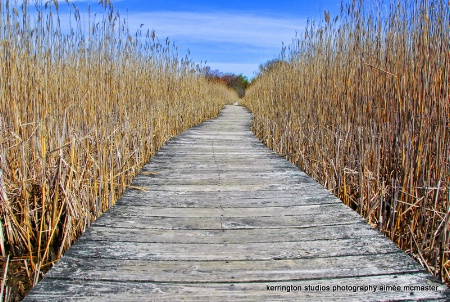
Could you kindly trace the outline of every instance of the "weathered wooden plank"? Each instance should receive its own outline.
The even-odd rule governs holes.
[[[236,191],[229,187],[225,192],[220,193],[220,191],[208,190],[203,190],[199,187],[195,188],[191,186],[180,186],[177,188],[172,188],[165,186],[155,186],[151,189],[145,190],[145,186],[135,186],[131,185],[125,194],[134,195],[137,193],[148,193],[146,194],[141,194],[138,198],[151,199],[154,195],[155,197],[162,196],[172,197],[176,196],[195,197],[199,199],[205,196],[212,198],[213,200],[219,198],[219,197],[233,199],[240,199],[239,196],[243,199],[260,199],[289,200],[296,201],[294,200],[310,199],[326,197],[331,197],[331,194],[325,190],[318,192],[312,192],[312,188],[307,186],[301,191],[297,187],[297,190],[285,189],[287,190],[275,190],[266,188],[259,190],[244,191],[246,195],[242,196],[244,192],[238,188]]]
[[[374,233],[372,228],[364,222],[357,223],[352,222],[350,226],[346,224],[338,225],[323,225],[314,227],[292,228],[247,229],[193,230],[172,230],[162,229],[114,228],[97,225],[87,230],[83,236],[83,239],[97,241],[139,242],[156,243],[227,243],[258,242],[275,243],[287,241],[289,242],[298,241],[296,242],[307,241],[311,238],[318,240],[327,240],[346,239],[358,237],[373,237]]]
[[[240,179],[245,179],[254,181],[265,180],[270,180],[274,182],[279,181],[293,181],[296,183],[300,183],[302,178],[308,178],[306,174],[300,173],[291,173],[287,172],[278,175],[273,169],[265,172],[261,172],[261,168],[252,170],[248,170],[236,171],[231,169],[227,170],[220,170],[216,169],[187,171],[183,170],[178,170],[165,168],[151,171],[146,174],[140,174],[134,179],[139,179],[144,178],[148,181],[163,179],[177,180],[181,179],[185,180],[188,175],[192,179],[208,179],[211,177],[220,177],[223,179],[231,178]],[[316,184],[312,180],[307,183]]]
[[[238,156],[214,154],[209,154],[193,156],[189,154],[184,154],[174,153],[172,154],[162,155],[162,154],[152,159],[149,163],[150,165],[163,162],[163,161],[170,160],[179,165],[188,164],[192,163],[190,160],[200,160],[208,162],[209,161],[213,162],[218,159],[231,159],[233,160],[228,164],[232,165],[238,166],[240,163],[254,160],[260,163],[268,165],[273,165],[275,164],[280,167],[293,167],[292,163],[288,162],[280,162],[281,157],[277,155],[268,154],[264,154],[247,156]],[[214,152],[210,149],[210,153]],[[228,165],[226,162],[222,164]],[[186,159],[189,159],[187,162]],[[264,158],[260,157],[264,156]]]
[[[178,178],[168,179],[161,178],[148,180],[142,177],[136,178],[134,182],[130,185],[137,187],[147,187],[148,189],[159,190],[165,190],[174,191],[177,187],[177,190],[185,190],[185,185],[190,191],[195,190],[205,190],[205,187],[210,187],[214,191],[214,186],[229,191],[245,189],[248,187],[254,187],[254,190],[269,190],[273,191],[288,190],[295,190],[299,192],[298,197],[302,194],[306,194],[315,188],[319,188],[317,184],[313,183],[298,183],[298,180],[286,178],[287,179],[282,180],[283,185],[278,185],[274,179],[265,179],[261,178],[257,179],[249,179],[245,177],[241,177],[233,178],[229,177],[225,178],[221,175],[211,175],[211,177],[195,177],[187,179]],[[273,192],[273,196],[278,195],[277,192]]]
[[[269,152],[264,150],[255,150],[255,148],[243,147],[236,146],[223,148],[216,148],[212,149],[211,146],[202,146],[196,145],[195,148],[192,147],[187,143],[184,148],[180,148],[176,153],[171,150],[163,151],[158,151],[159,153],[158,159],[175,155],[188,156],[192,156],[194,159],[200,156],[215,157],[220,156],[220,158],[231,158],[244,159],[255,158],[259,156],[265,156],[272,155],[274,160],[280,157],[278,154],[273,153],[273,151]],[[239,151],[235,151],[238,147]]]
[[[136,189],[130,189],[125,192],[124,197],[117,202],[116,205],[124,205],[147,206],[152,205],[156,206],[179,207],[209,207],[213,208],[222,207],[254,207],[277,206],[311,205],[318,204],[328,204],[341,203],[326,190],[316,194],[306,194],[298,195],[298,191],[283,191],[283,195],[277,194],[273,191],[254,191],[246,192],[245,197],[240,197],[242,192],[235,192],[229,191],[225,192],[173,191],[168,191],[154,190],[150,192]]]
[[[337,225],[346,224],[363,221],[362,217],[343,212],[340,217],[330,217],[328,213],[319,214],[312,216],[287,216],[280,220],[280,217],[219,217],[215,218],[207,217],[202,217],[197,219],[193,219],[189,217],[148,217],[144,218],[138,217],[126,217],[114,215],[107,213],[103,214],[93,225],[112,227],[133,228],[166,229],[192,229],[196,230],[227,229],[243,229],[266,228],[295,227],[309,227],[327,225]]]
[[[204,177],[185,179],[160,179],[146,180],[142,177],[137,178],[132,184],[132,186],[145,186],[148,188],[155,188],[156,185],[160,189],[165,189],[166,186],[176,186],[181,189],[185,186],[191,186],[192,189],[199,189],[192,186],[219,186],[223,189],[229,190],[237,187],[248,186],[253,186],[256,188],[263,188],[263,186],[277,190],[283,190],[283,187],[279,188],[273,179],[265,179],[261,178],[253,179],[249,179],[244,177],[234,178],[224,178],[220,175],[213,175],[209,178]],[[305,186],[305,184],[299,184],[298,180],[286,178],[282,180],[284,185],[283,185],[287,190],[292,189],[300,189],[307,190],[316,185]]]
[[[250,131],[251,114],[240,107],[228,106],[221,112],[220,117],[193,128],[168,142],[149,162],[115,206],[96,221],[33,290],[25,301],[195,301],[199,300],[216,301],[328,301],[445,300],[449,297],[444,286],[433,279],[414,261],[321,186],[293,165],[261,144]],[[336,286],[376,286],[375,290],[330,290]],[[437,286],[432,289],[403,288],[408,285]],[[380,285],[400,286],[401,290],[381,290]],[[303,289],[289,292],[280,286],[295,286]]]
[[[336,279],[319,279],[283,282],[255,282],[243,283],[239,282],[225,283],[177,283],[165,282],[161,283],[143,282],[127,282],[84,280],[56,279],[44,283],[36,289],[33,296],[25,301],[121,301],[125,302],[142,301],[209,301],[213,302],[236,301],[343,301],[365,302],[370,301],[448,301],[444,286],[430,279],[429,275],[425,273],[389,275]],[[422,290],[409,290],[415,286],[428,286]]]
[[[312,187],[307,184],[278,184],[274,183],[268,184],[258,184],[254,183],[244,184],[228,179],[226,184],[219,183],[189,184],[167,184],[161,185],[142,182],[134,182],[131,186],[136,186],[144,190],[153,191],[168,191],[175,192],[182,191],[186,192],[190,191],[219,192],[223,192],[238,191],[242,192],[255,191],[271,191],[274,196],[286,190],[298,190],[298,194],[307,194],[307,192],[315,193],[311,191]]]
[[[219,173],[222,171],[236,171],[242,169],[243,172],[248,171],[259,171],[276,172],[277,169],[290,169],[293,167],[285,166],[274,166],[273,163],[267,162],[260,163],[261,167],[257,169],[249,164],[250,160],[246,161],[238,162],[237,161],[232,164],[227,164],[219,162],[210,162],[201,160],[197,163],[193,162],[183,162],[181,161],[173,163],[178,165],[172,168],[181,171],[184,169],[191,169],[195,172],[196,171],[202,171],[214,169]],[[166,162],[170,161],[170,159],[165,159],[167,160],[163,160],[149,164],[148,168],[153,169],[154,167],[163,165]],[[168,166],[160,169],[172,169]]]
[[[195,260],[217,261],[222,260],[273,260],[310,258],[325,257],[334,257],[370,254],[385,254],[397,252],[398,248],[381,236],[373,238],[368,237],[333,240],[316,240],[297,242],[282,242],[274,243],[245,242],[233,244],[229,243],[211,244],[160,243],[134,242],[99,241],[82,240],[78,240],[72,248],[66,254],[71,257],[84,258],[124,259],[158,260],[180,260],[184,261]]]
[[[349,212],[339,204],[335,203],[334,204],[318,205],[286,206],[267,206],[262,208],[246,207],[209,208],[207,207],[192,207],[188,208],[184,207],[160,207],[156,206],[150,207],[135,206],[131,205],[123,206],[117,206],[110,210],[110,215],[126,217],[138,217],[142,218],[153,217],[206,217],[210,218],[219,217],[279,217],[283,219],[287,216],[291,216],[328,214],[329,211],[334,211],[338,214],[346,215]]]
[[[128,259],[76,258],[68,256],[64,257],[56,267],[48,273],[47,278],[66,278],[66,271],[72,271],[71,278],[83,280],[105,280],[151,282],[163,282],[168,281],[181,283],[185,282],[196,283],[225,282],[282,282],[315,279],[384,275],[403,273],[413,273],[423,270],[418,264],[401,253],[397,252],[389,255],[392,261],[386,262],[386,254],[315,258],[290,259],[271,261],[264,260],[259,261],[146,261],[141,259],[133,260]],[[152,274],[142,274],[142,271],[148,271]],[[371,262],[370,266],[365,264]],[[116,271],[120,271],[119,276]]]
[[[152,204],[156,206],[177,207],[202,207],[209,206],[212,208],[227,208],[238,207],[243,208],[269,206],[284,206],[307,205],[314,205],[335,204],[337,203],[335,199],[328,196],[308,196],[304,198],[291,199],[280,197],[271,199],[267,198],[250,198],[246,199],[230,198],[216,196],[212,198],[208,198],[208,196],[203,196],[183,194],[173,194],[171,195],[163,193],[172,193],[174,192],[157,191],[159,192],[152,191],[153,198],[143,197],[137,196],[136,200],[121,200],[116,203],[117,206],[124,206],[129,205],[145,207],[149,206],[149,201],[152,201]]]

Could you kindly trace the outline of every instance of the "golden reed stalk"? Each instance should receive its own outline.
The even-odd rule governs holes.
[[[281,58],[263,66],[261,73],[252,83],[243,102],[255,115],[253,130],[263,142],[288,158],[330,190],[420,262],[433,274],[450,284],[450,195],[449,190],[450,118],[450,2],[441,0],[419,1],[414,0],[402,1],[390,1],[390,7],[370,1],[354,1],[341,7],[341,15],[333,19],[327,11],[322,22],[309,24],[303,37],[296,37],[291,45],[282,51]]]
[[[45,269],[56,260],[99,215],[114,204],[150,157],[170,138],[190,127],[216,115],[226,102],[235,102],[237,94],[223,86],[209,82],[201,72],[202,67],[195,64],[188,58],[179,59],[175,46],[168,40],[160,42],[153,32],[131,34],[125,21],[108,1],[100,1],[103,11],[94,23],[86,24],[76,6],[67,2],[70,11],[71,29],[63,31],[59,23],[59,1],[40,2],[30,9],[26,0],[20,7],[13,6],[10,1],[0,0],[0,234],[2,253],[26,257],[37,282]],[[87,25],[87,32],[81,30]]]

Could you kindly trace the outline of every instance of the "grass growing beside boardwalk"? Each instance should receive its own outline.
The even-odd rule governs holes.
[[[355,1],[341,7],[341,15],[335,18],[326,12],[322,23],[311,22],[303,36],[295,38],[291,46],[283,51],[281,59],[265,66],[265,70],[252,83],[243,102],[255,115],[253,129],[259,138],[272,148],[287,157],[329,189],[420,262],[432,273],[450,283],[450,197],[449,193],[450,113],[450,2],[441,0],[425,1],[389,1],[387,6],[371,2]]]
[[[115,11],[109,1],[100,1],[102,13],[88,17],[92,22],[86,24],[75,5],[51,0],[45,4],[24,4],[17,7],[7,0],[0,0],[0,242],[3,255],[22,256],[33,273],[31,277],[36,282],[45,268],[58,259],[84,229],[117,200],[140,169],[164,142],[186,129],[216,115],[226,102],[234,102],[237,98],[236,94],[222,85],[210,83],[200,72],[201,68],[186,58],[180,60],[175,47],[170,41],[160,42],[152,31],[131,33],[123,17]],[[69,5],[73,25],[69,31],[61,29],[58,11],[60,5]]]

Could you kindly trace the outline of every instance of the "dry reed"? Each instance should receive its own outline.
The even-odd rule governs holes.
[[[100,1],[100,10],[95,19],[92,13],[88,14],[89,23],[85,23],[79,10],[74,4],[52,1],[30,5],[25,0],[21,6],[13,6],[10,1],[0,0],[0,242],[3,254],[27,257],[36,283],[41,276],[41,271],[53,263],[100,214],[115,203],[141,168],[165,141],[190,127],[216,115],[226,102],[234,102],[238,96],[224,86],[210,83],[200,71],[202,67],[195,64],[188,58],[179,59],[175,45],[168,40],[160,42],[152,31],[131,33],[126,22],[109,1]],[[61,28],[59,16],[60,5],[67,5],[70,11],[71,27],[68,31]]]
[[[288,158],[325,186],[416,259],[432,273],[448,283],[450,282],[450,198],[449,187],[450,67],[450,2],[441,0],[419,1],[413,0],[403,1],[395,0],[386,6],[380,3],[356,1],[341,6],[341,15],[333,19],[328,12],[320,23],[310,22],[303,37],[296,37],[291,45],[283,51],[279,60],[272,64],[253,81],[243,102],[255,115],[253,130],[263,142]]]

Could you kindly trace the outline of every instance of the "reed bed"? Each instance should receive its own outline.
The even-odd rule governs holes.
[[[255,115],[253,130],[263,142],[292,161],[321,183],[417,260],[432,273],[450,284],[450,195],[449,191],[450,115],[450,2],[441,0],[419,1],[413,0],[401,1],[395,0],[385,4],[360,0],[341,5],[341,14],[334,18],[326,11],[321,22],[310,22],[303,35],[295,37],[291,45],[283,50],[279,59],[267,64],[261,73],[252,83],[243,102]]]
[[[126,21],[108,0],[100,1],[95,18],[92,12],[85,19],[74,4],[51,1],[44,3],[13,5],[11,1],[0,0],[0,243],[3,256],[8,254],[23,258],[32,272],[31,277],[37,282],[43,270],[50,266],[99,215],[115,203],[141,168],[165,141],[190,127],[216,115],[226,102],[235,102],[238,95],[224,86],[212,83],[199,71],[203,69],[188,58],[180,59],[174,44],[168,40],[160,42],[153,31],[131,33]],[[60,24],[59,5],[68,5],[71,23],[70,30],[64,30]]]

